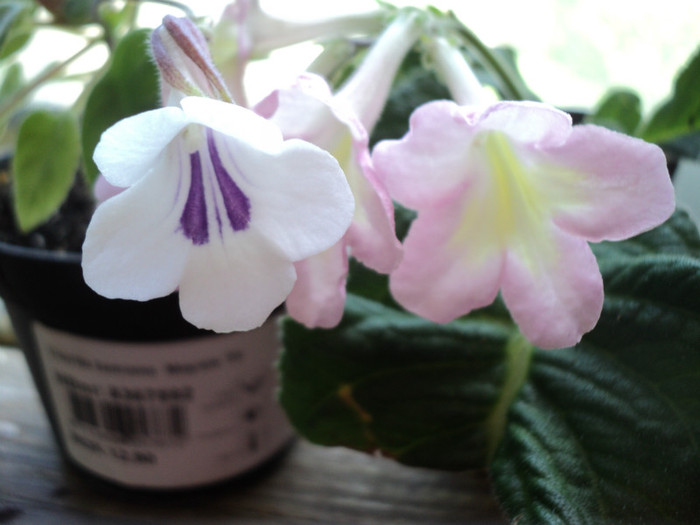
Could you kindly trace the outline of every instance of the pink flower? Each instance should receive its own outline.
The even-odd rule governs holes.
[[[288,312],[293,318],[309,327],[329,328],[337,325],[343,315],[349,254],[371,269],[381,273],[388,273],[397,267],[402,255],[401,246],[395,235],[393,204],[383,185],[377,180],[368,150],[368,132],[375,124],[387,99],[393,78],[403,58],[418,37],[418,27],[413,16],[409,14],[397,18],[382,34],[357,70],[335,95],[322,78],[311,74],[302,75],[290,89],[279,90],[263,101],[255,110],[279,126],[285,138],[300,138],[330,152],[342,167],[355,200],[354,218],[346,235],[328,250],[295,264],[298,279],[286,303]]]
[[[597,262],[587,242],[626,239],[664,222],[674,210],[674,197],[664,155],[657,146],[600,127],[588,125],[572,127],[570,116],[549,106],[530,102],[503,102],[488,106],[460,106],[453,102],[441,101],[423,105],[412,114],[409,132],[402,140],[380,142],[372,153],[376,170],[394,199],[419,212],[404,242],[404,259],[389,281],[395,299],[409,310],[436,322],[447,322],[494,301],[499,291],[522,333],[534,344],[547,349],[575,345],[597,322],[603,305],[603,285]]]
[[[348,252],[367,266],[379,272],[387,273],[396,268],[401,256],[401,247],[394,230],[393,205],[384,187],[376,180],[369,153],[367,132],[353,110],[334,97],[323,78],[308,74],[301,76],[291,89],[277,91],[256,108],[263,116],[271,114],[271,120],[281,128],[285,138],[301,138],[331,153],[340,164],[355,198],[355,215],[347,233],[339,242],[327,251],[296,263],[297,281],[286,303],[290,316],[307,326],[329,328],[337,325],[343,314],[345,299],[345,284],[348,268]]]

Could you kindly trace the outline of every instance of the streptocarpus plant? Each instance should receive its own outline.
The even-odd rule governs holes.
[[[370,37],[371,47],[328,67],[328,54],[321,57],[326,77],[308,72],[251,107],[243,83],[246,63],[285,22],[265,16],[255,1],[233,3],[217,26],[201,31],[191,20],[168,17],[151,36],[151,49],[160,74],[162,107],[130,117],[107,129],[95,150],[95,162],[116,193],[98,206],[84,245],[83,267],[87,283],[105,296],[144,300],[179,291],[183,316],[200,327],[223,331],[249,329],[262,323],[287,298],[288,316],[283,324],[282,403],[298,431],[314,442],[383,453],[410,465],[449,469],[489,468],[497,496],[508,515],[522,523],[685,522],[697,515],[700,372],[700,242],[695,227],[674,210],[673,188],[660,147],[595,125],[573,126],[569,115],[544,103],[518,100],[528,93],[512,69],[452,16],[433,9],[395,9],[384,4],[374,18],[332,21],[333,33]],[[289,28],[289,35],[328,37],[327,25]],[[505,100],[487,99],[472,69],[480,71]],[[383,130],[398,128],[403,132],[390,137]],[[403,100],[404,112],[390,112]]]

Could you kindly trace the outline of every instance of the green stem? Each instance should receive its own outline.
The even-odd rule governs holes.
[[[501,89],[505,98],[511,100],[525,100],[529,99],[528,93],[523,90],[518,82],[514,81],[510,66],[505,63],[469,29],[465,26],[453,15],[453,19],[456,23],[457,31],[462,38],[480,57],[484,66],[491,71],[501,84]]]
[[[506,373],[501,389],[501,394],[485,424],[489,442],[487,458],[490,463],[505,432],[508,411],[520,391],[528,376],[534,348],[520,333],[516,332],[509,340],[506,347]]]
[[[89,50],[96,44],[102,41],[102,37],[97,37],[92,39],[88,40],[87,44],[72,56],[60,63],[45,71],[28,84],[13,94],[0,108],[0,119],[6,117],[13,109],[36,89],[46,82],[50,80],[61,72],[62,70]]]
[[[193,20],[197,18],[194,12],[187,5],[182,3],[175,0],[130,0],[137,3],[153,3],[160,4],[176,8],[184,12],[187,17]]]

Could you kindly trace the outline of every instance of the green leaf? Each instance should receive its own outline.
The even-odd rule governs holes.
[[[635,92],[624,89],[610,91],[600,102],[595,112],[586,119],[587,122],[607,127],[614,130],[631,135],[635,134],[641,120],[641,101],[639,97]]]
[[[521,337],[500,302],[446,325],[437,325],[376,301],[377,286],[353,288],[371,298],[350,295],[342,324],[332,330],[308,330],[289,320],[285,320],[281,400],[295,427],[310,440],[324,445],[341,445],[367,451],[377,450],[406,464],[443,469],[472,469],[489,465],[496,494],[511,517],[522,523],[687,523],[697,515],[700,465],[700,241],[697,230],[685,214],[679,213],[659,228],[627,241],[594,246],[606,287],[605,306],[598,326],[574,348],[549,351],[531,348]]]
[[[71,25],[81,25],[96,21],[94,19],[96,7],[100,2],[100,0],[63,0],[57,4],[56,2],[46,2],[47,8],[50,7],[52,12],[60,23]]]
[[[5,77],[0,84],[0,106],[11,96],[19,90],[23,86],[25,82],[22,65],[18,62],[16,62],[7,68]],[[10,112],[0,117],[0,139],[7,140],[7,138],[3,136],[6,130],[12,115]]]
[[[125,3],[121,5],[113,3],[101,2],[98,8],[98,15],[101,23],[106,29],[110,35],[116,35],[124,33],[128,31],[128,27],[134,23],[138,14],[138,5],[134,3]]]
[[[25,119],[20,128],[12,168],[15,211],[20,229],[25,232],[31,230],[49,218],[58,208],[64,200],[74,181],[80,158],[79,134],[77,121],[70,112],[55,112],[42,110],[32,113]]]
[[[687,218],[679,214],[666,224],[652,232],[623,243],[601,245],[597,250],[607,290],[605,308],[597,327],[574,349],[534,353],[531,365],[531,373],[509,413],[505,434],[492,465],[492,476],[499,499],[512,516],[519,516],[519,523],[630,523],[691,523],[700,509],[700,379],[700,245],[696,230]]]
[[[108,70],[92,90],[87,101],[82,124],[82,136],[83,158],[88,180],[94,181],[98,173],[97,167],[92,159],[92,155],[102,133],[113,124],[126,117],[145,111],[159,107],[159,95],[158,72],[148,52],[148,36],[151,30],[138,30],[129,34],[122,39],[114,50],[111,63]]]
[[[21,63],[16,62],[7,68],[5,77],[0,84],[0,102],[7,97],[11,96],[14,93],[21,88],[25,81]]]
[[[668,142],[681,136],[700,130],[700,83],[700,47],[695,53],[681,71],[676,79],[673,93],[670,99],[665,103],[652,115],[641,136],[648,141],[658,143]]]
[[[354,295],[349,295],[343,322],[334,330],[307,330],[290,320],[283,322],[285,352],[280,364],[284,380],[280,399],[292,422],[309,440],[328,445],[341,445],[365,451],[379,450],[384,454],[408,464],[450,469],[479,468],[486,465],[486,459],[494,444],[495,437],[492,417],[501,398],[501,388],[506,381],[518,381],[509,374],[511,358],[517,362],[528,353],[509,353],[509,349],[518,348],[521,340],[511,323],[498,318],[476,321],[466,320],[440,326]]]
[[[501,98],[508,99],[513,99],[517,93],[517,99],[540,101],[539,97],[529,88],[522,75],[518,67],[517,56],[516,51],[510,47],[505,46],[493,48],[490,51],[501,66],[501,73],[507,75],[510,83],[517,89],[507,89],[504,85],[503,78],[498,76],[493,68],[489,68],[487,64],[483,61],[475,63],[473,67],[475,73],[482,84],[489,85],[498,91]]]
[[[0,59],[7,57],[22,48],[32,34],[34,27],[32,20],[32,13],[35,5],[29,0],[5,0],[0,7]]]

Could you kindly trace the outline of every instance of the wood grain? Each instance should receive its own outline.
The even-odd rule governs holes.
[[[254,475],[203,491],[180,494],[147,494],[125,491],[101,484],[75,470],[62,461],[21,353],[12,347],[0,347],[0,524],[80,525],[85,524],[210,524],[218,523],[347,524],[414,524],[505,523],[491,494],[485,473],[447,473],[408,468],[385,459],[372,457],[345,449],[323,448],[298,439],[287,453],[271,465]]]

